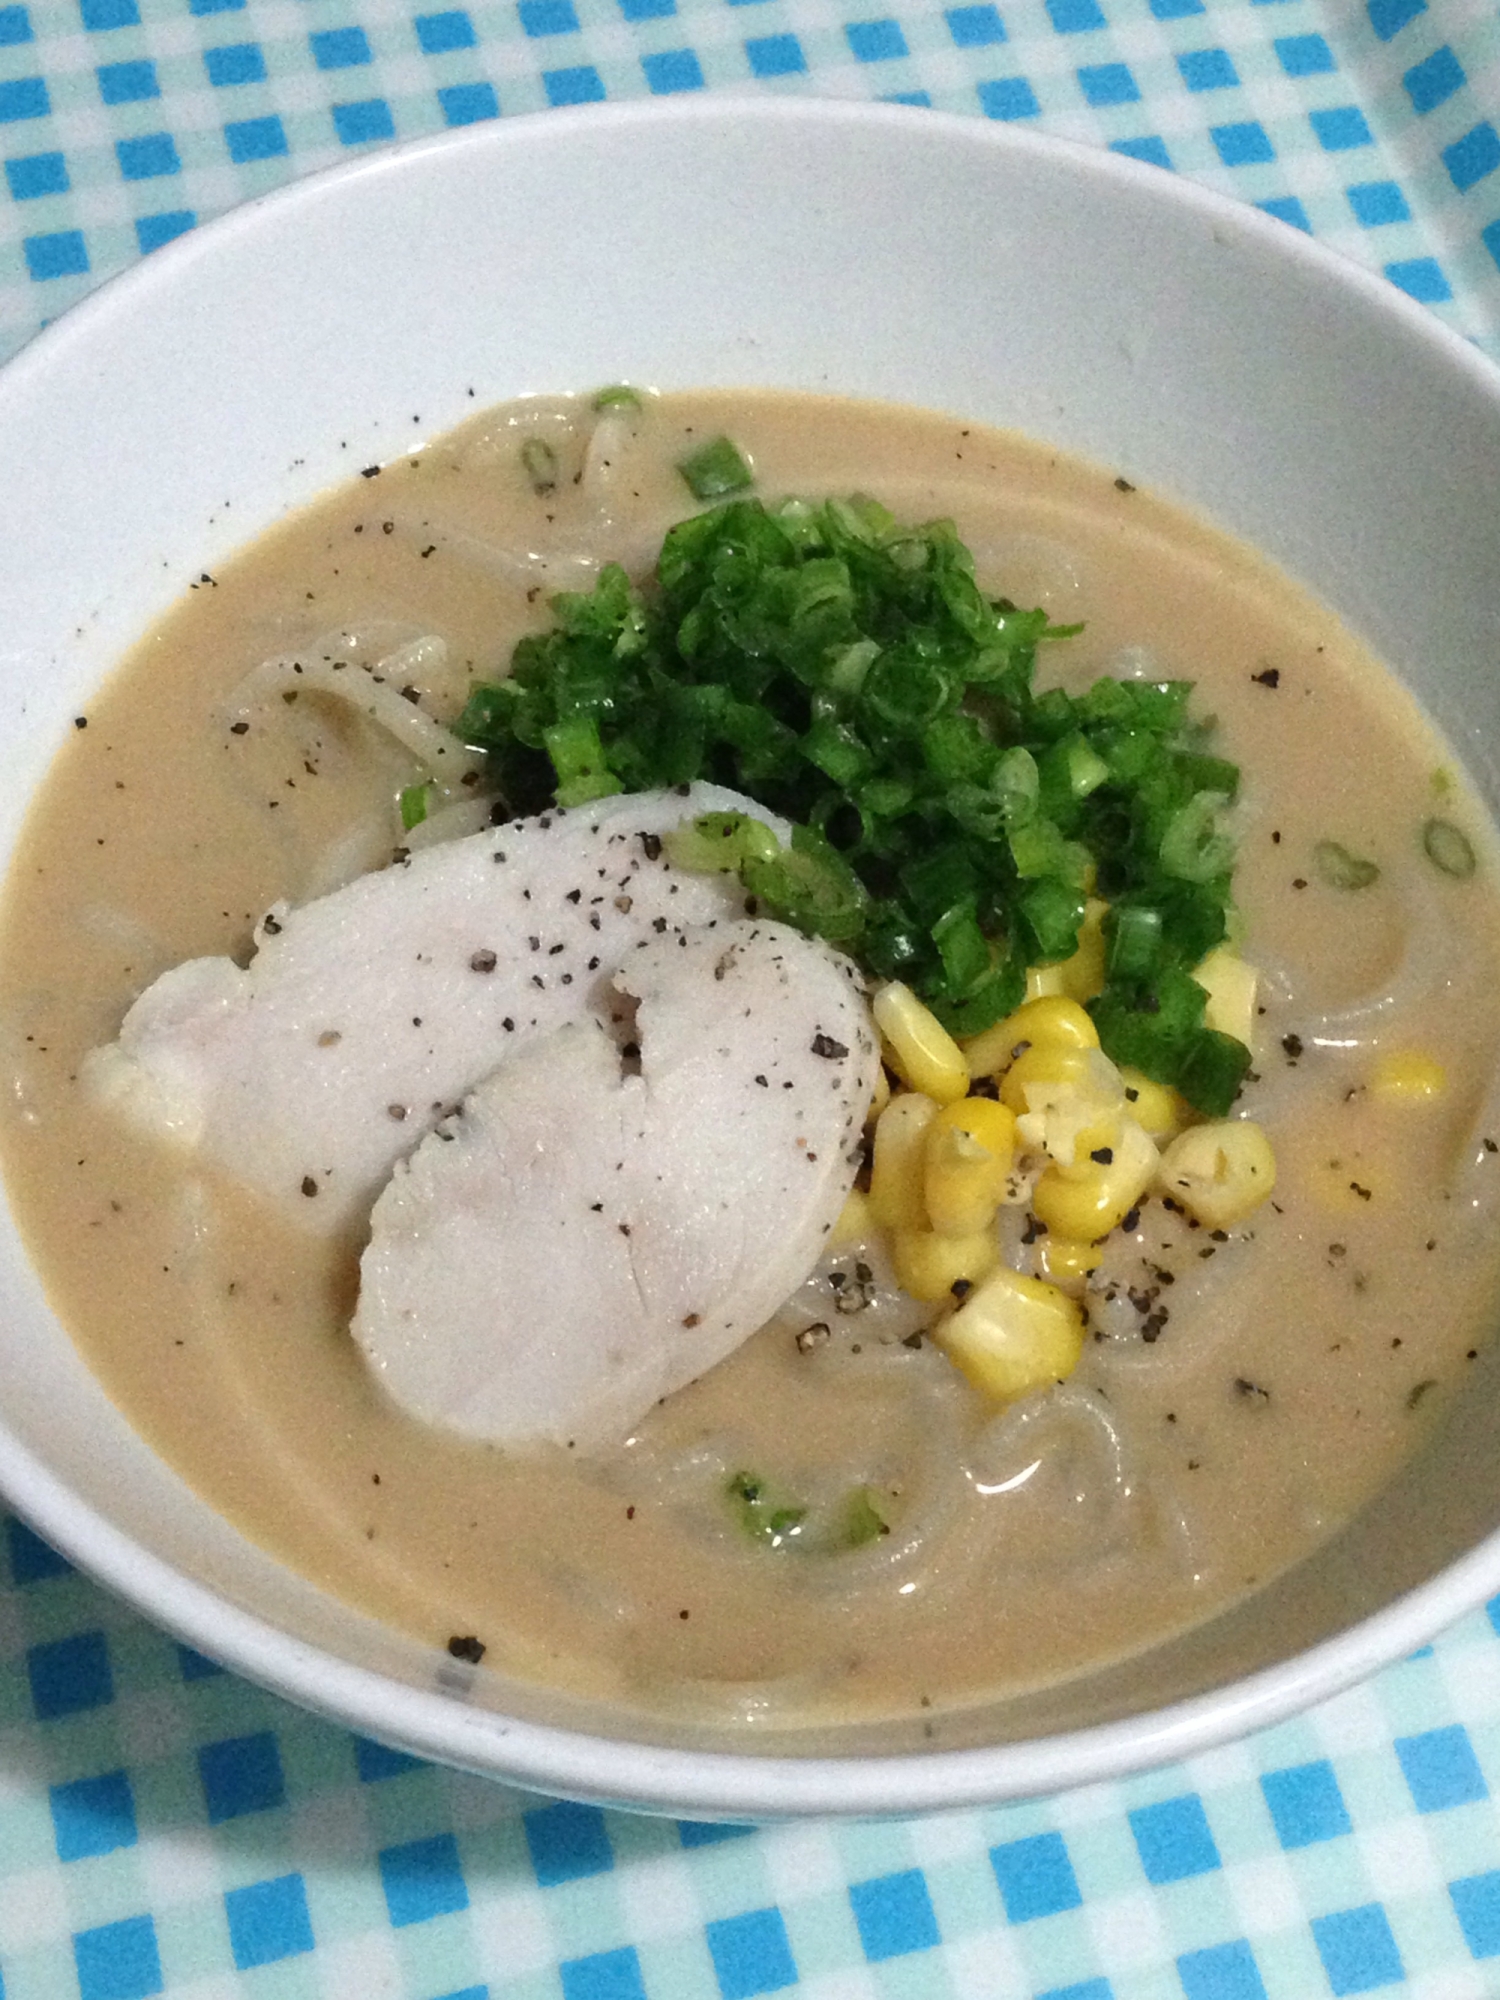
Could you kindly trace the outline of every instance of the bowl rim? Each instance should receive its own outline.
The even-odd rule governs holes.
[[[834,1814],[891,1815],[994,1804],[1116,1778],[1203,1752],[1334,1696],[1421,1645],[1500,1588],[1500,1530],[1423,1584],[1291,1659],[1149,1713],[1017,1742],[962,1749],[807,1757],[677,1748],[522,1720],[402,1684],[310,1645],[181,1574],[76,1495],[22,1440],[0,1423],[0,1491],[58,1550],[175,1636],[295,1703],[409,1752],[535,1790],[603,1803],[731,1821]],[[1391,283],[1250,204],[1107,149],[958,113],[841,99],[715,92],[701,98],[627,101],[526,114],[406,142],[305,175],[236,206],[109,279],[33,339],[0,372],[0,399],[107,336],[112,323],[178,280],[178,274],[340,187],[362,187],[458,149],[501,156],[541,144],[566,148],[578,130],[753,125],[919,129],[938,144],[1031,157],[1069,175],[1132,186],[1207,222],[1228,241],[1260,245],[1403,326],[1407,336],[1500,403],[1500,371],[1480,350]]]

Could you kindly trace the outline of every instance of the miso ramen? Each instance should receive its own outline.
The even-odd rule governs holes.
[[[1500,1046],[1500,911],[1490,831],[1449,753],[1399,685],[1330,614],[1250,552],[1107,469],[943,417],[830,399],[714,392],[508,405],[326,497],[199,582],[80,715],[33,809],[0,910],[0,1017],[8,1074],[0,1137],[9,1197],[59,1317],[129,1422],[210,1504],[296,1571],[393,1626],[519,1677],[658,1715],[753,1726],[924,1714],[941,1742],[944,1713],[1065,1678],[1165,1639],[1251,1593],[1328,1538],[1410,1454],[1473,1361],[1497,1294],[1495,1052]],[[759,1330],[601,1433],[496,1440],[407,1408],[366,1359],[373,1184],[327,1227],[311,1227],[318,1180],[279,1201],[235,1155],[132,1120],[99,1086],[99,1052],[161,975],[191,959],[252,964],[304,906],[467,839],[500,848],[545,801],[492,798],[494,753],[433,765],[476,690],[504,683],[518,640],[552,629],[556,593],[588,593],[611,562],[646,589],[666,530],[700,506],[680,471],[722,438],[766,502],[868,496],[900,523],[953,522],[987,602],[1045,611],[1037,687],[1189,683],[1204,771],[1239,769],[1200,832],[1236,848],[1228,938],[1250,1051],[1227,1121],[1259,1128],[1274,1156],[1274,1191],[1218,1223],[1152,1180],[1097,1232],[1045,1225],[1025,1179],[1001,1187],[975,1227],[949,1226],[930,1266],[869,1191],[858,1024],[812,1035],[813,1057],[860,1094],[822,1251],[790,1252],[784,1292]],[[1060,1298],[1077,1339],[1065,1362],[1008,1387],[945,1331],[998,1268]],[[1085,1007],[1126,932],[1090,866],[1076,868],[1083,945],[1040,955],[1030,991]],[[408,1190],[461,1106],[391,1104],[390,1174]],[[541,1130],[577,1136],[581,1101],[545,1045],[530,1059]],[[661,893],[727,897],[712,920],[754,929],[778,914],[686,863]],[[869,1112],[924,1093],[887,1011],[884,1074]],[[522,918],[469,957],[481,979],[502,963],[550,953]],[[468,1250],[440,1265],[442,1322],[467,1315]],[[839,936],[816,948],[858,967],[858,995],[898,983]],[[962,1102],[1005,1106],[1012,1046]],[[1172,1092],[1160,1148],[1204,1116]],[[632,988],[614,1028],[625,1067],[636,1058]],[[662,842],[631,833],[632,882]],[[586,784],[565,819],[608,819]],[[516,1228],[501,1175],[495,1226]],[[983,1036],[949,1010],[960,1045]]]

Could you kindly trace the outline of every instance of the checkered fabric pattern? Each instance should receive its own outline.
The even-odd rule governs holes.
[[[101,279],[246,197],[363,148],[545,107],[717,89],[788,91],[902,102],[1024,123],[1115,149],[1238,195],[1379,271],[1471,336],[1489,344],[1500,313],[1500,133],[1483,108],[1500,102],[1500,16],[1460,0],[1437,17],[1425,0],[1369,0],[1355,12],[1313,0],[981,0],[946,6],[913,0],[767,0],[249,0],[4,0],[0,5],[0,158],[8,199],[0,241],[0,356],[10,351]]]
[[[1028,1805],[885,1825],[717,1826],[646,1819],[532,1798],[420,1763],[290,1709],[160,1635],[8,1519],[0,1545],[0,2000],[741,2000],[781,1992],[847,2000],[1298,2000],[1383,1992],[1433,2000],[1494,2000],[1500,1975],[1500,1600],[1378,1679],[1302,1718],[1182,1766]],[[952,5],[880,0],[0,0],[0,359],[107,276],[247,197],[363,148],[548,106],[721,88],[877,98],[1013,121],[1105,146],[1237,195],[1372,268],[1500,355],[1500,14],[1471,0],[1361,0],[971,0]]]
[[[1485,2000],[1500,1982],[1500,1600],[1369,1684],[1295,1721],[1180,1766],[1022,1806],[876,1825],[814,1824],[768,1829],[657,1820],[531,1797],[428,1765],[303,1714],[172,1642],[72,1570],[16,1520],[6,1521],[0,1597],[0,1992],[6,2000],[740,2000],[784,1991],[827,2000],[1291,2000],[1385,1992],[1435,2000]]]

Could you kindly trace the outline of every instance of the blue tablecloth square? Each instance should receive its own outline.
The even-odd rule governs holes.
[[[753,1826],[733,1823],[710,1823],[691,1821],[678,1821],[679,1836],[682,1847],[690,1850],[752,1835],[757,1831]]]
[[[179,1644],[177,1650],[179,1669],[183,1682],[193,1682],[222,1675],[225,1671],[220,1663],[188,1646]]]
[[[147,2000],[163,1990],[163,1978],[153,1919],[142,1914],[74,1934],[73,1949],[80,2000]]]
[[[1332,1764],[1326,1759],[1264,1773],[1259,1782],[1282,1849],[1291,1851],[1350,1833],[1351,1823]]]
[[[1488,1789],[1466,1728],[1458,1724],[1394,1740],[1394,1748],[1417,1810],[1425,1814],[1489,1796]]]
[[[1081,67],[1076,72],[1079,84],[1087,103],[1095,107],[1140,101],[1141,92],[1129,67],[1124,62]]]
[[[676,0],[618,0],[622,17],[628,22],[673,17],[677,12]],[[730,4],[735,4],[735,0],[730,0]]]
[[[382,1849],[377,1857],[390,1923],[398,1929],[468,1908],[469,1896],[454,1835],[445,1833]]]
[[[931,107],[932,102],[931,93],[924,91],[910,91],[883,94],[880,100],[882,102],[927,108]]]
[[[1384,275],[1407,294],[1422,303],[1435,304],[1452,298],[1452,288],[1440,264],[1432,257],[1392,261],[1384,266]]]
[[[1500,218],[1486,226],[1481,232],[1481,240],[1497,267],[1500,267]]]
[[[1325,37],[1317,32],[1274,38],[1272,46],[1284,73],[1293,78],[1333,72],[1337,66],[1336,59]]]
[[[288,152],[288,142],[280,117],[275,114],[226,123],[223,128],[226,143],[231,160],[236,164],[283,156]]]
[[[762,79],[805,72],[807,68],[806,59],[797,37],[790,33],[746,40],[744,47],[752,73]]]
[[[103,1630],[93,1630],[33,1646],[25,1657],[33,1707],[38,1719],[47,1720],[103,1706],[114,1699],[114,1685],[107,1640]],[[69,231],[27,239],[27,260],[34,277],[49,277],[86,271],[89,265],[80,232]]]
[[[1366,228],[1390,225],[1411,220],[1411,209],[1399,184],[1393,181],[1378,181],[1351,185],[1345,189],[1346,198],[1357,221]]]
[[[1333,1994],[1342,2000],[1344,1996],[1360,1994],[1404,1980],[1405,1970],[1383,1906],[1373,1903],[1353,1909],[1333,1913],[1313,1919],[1311,1928]]]
[[[920,1869],[910,1869],[852,1884],[848,1892],[866,1959],[873,1963],[934,1947],[942,1941],[925,1878]]]
[[[6,1519],[6,1535],[12,1580],[18,1587],[72,1573],[72,1565],[46,1542],[39,1537],[22,1521],[13,1516]],[[25,7],[0,8],[0,46],[31,40],[29,19]]]
[[[171,133],[160,132],[117,141],[115,149],[121,175],[127,182],[178,174],[181,170],[181,162]]]
[[[233,1955],[237,1969],[245,1971],[309,1952],[315,1944],[302,1875],[294,1873],[227,1891],[224,1899]]]
[[[1065,34],[1094,31],[1106,26],[1106,18],[1096,0],[1045,0],[1047,12],[1056,33]]]
[[[1460,193],[1465,192],[1500,165],[1500,135],[1493,124],[1487,120],[1481,122],[1442,150],[1441,156],[1453,185]]]
[[[625,1947],[564,1962],[558,1967],[564,2000],[647,2000],[636,1950],[632,1947]]]
[[[155,62],[139,59],[98,66],[95,73],[102,102],[108,106],[152,99],[161,95]]]
[[[1367,13],[1373,31],[1380,40],[1389,41],[1406,25],[1426,11],[1428,0],[1368,0]]]
[[[898,21],[888,17],[845,24],[844,33],[851,51],[859,62],[868,63],[905,57],[910,53]]]
[[[1450,1882],[1448,1892],[1470,1953],[1477,1960],[1500,1956],[1500,1871],[1490,1871]]]
[[[707,1924],[705,1931],[722,2000],[752,2000],[753,1996],[779,1991],[798,1982],[798,1972],[780,1909],[767,1907]]]
[[[135,224],[135,232],[142,255],[147,254],[196,226],[197,216],[195,210],[179,209],[137,217]]]
[[[1265,163],[1275,158],[1275,150],[1269,137],[1259,121],[1242,121],[1210,128],[1210,137],[1224,166],[1235,167]]]
[[[71,185],[64,155],[58,151],[7,159],[4,163],[5,176],[11,197],[18,202],[67,192]],[[38,1542],[35,1546],[44,1550],[45,1545]]]
[[[1264,1983],[1249,1943],[1242,1938],[1179,1956],[1176,1962],[1185,2000],[1268,2000]]]
[[[285,1803],[285,1783],[278,1742],[274,1732],[263,1731],[205,1744],[198,1752],[198,1767],[209,1824],[214,1825],[252,1813],[273,1809]]]
[[[1240,80],[1232,59],[1227,51],[1221,48],[1211,48],[1180,53],[1176,58],[1178,70],[1187,89],[1194,93],[1237,86]]]
[[[0,7],[0,47],[20,44],[33,40],[33,30],[28,9],[25,5],[13,4]]]
[[[580,65],[575,67],[544,72],[542,80],[549,104],[555,107],[605,100],[606,92],[602,79],[594,65]]]
[[[1108,150],[1169,170],[1173,170],[1173,163],[1164,140],[1158,135],[1144,135],[1137,137],[1112,141]]]
[[[1003,1900],[1008,1921],[1017,1924],[1079,1907],[1082,1899],[1070,1855],[1061,1833],[1048,1832],[991,1847],[989,1856]]]
[[[13,122],[49,115],[51,108],[50,96],[45,80],[39,76],[11,80],[0,84],[0,123]]]
[[[123,1769],[52,1786],[48,1793],[58,1859],[66,1863],[94,1857],[137,1844],[138,1832],[133,1791],[127,1774]]]
[[[440,108],[449,127],[458,127],[498,117],[500,113],[500,106],[494,87],[486,82],[445,86],[436,92]]]
[[[307,39],[317,69],[325,71],[367,65],[372,62],[372,51],[365,30],[357,25],[312,32]]]
[[[547,1888],[610,1871],[615,1859],[603,1813],[596,1807],[562,1802],[527,1812],[522,1819],[535,1877],[542,1887]]]
[[[1012,121],[1039,115],[1041,107],[1030,82],[1024,76],[979,83],[976,93],[985,116],[1002,121]]]
[[[394,117],[386,100],[377,97],[336,104],[330,108],[336,134],[341,144],[348,146],[389,140],[395,137]]]
[[[408,1753],[394,1749],[367,1738],[357,1736],[352,1739],[356,1772],[361,1782],[366,1784],[385,1780],[413,1770],[426,1768],[424,1761]]]
[[[1425,115],[1447,101],[1468,82],[1465,71],[1450,46],[1443,45],[1405,72],[1402,81],[1413,108],[1420,115]]]
[[[469,13],[462,9],[452,9],[441,12],[416,16],[413,23],[419,46],[424,53],[434,55],[476,46],[477,36]]]
[[[651,92],[657,96],[704,89],[705,78],[696,52],[691,47],[645,55],[641,58],[642,68]]]
[[[1037,1995],[1035,2000],[1114,2000],[1114,1991],[1108,1978],[1099,1977],[1062,1988],[1053,1988]]]
[[[1221,1868],[1222,1862],[1199,1795],[1187,1794],[1130,1811],[1128,1819],[1146,1877],[1154,1885],[1177,1881]]]
[[[1309,114],[1309,123],[1321,147],[1329,152],[1347,150],[1373,143],[1373,135],[1362,111],[1353,104],[1314,111]]]
[[[141,18],[137,0],[78,0],[83,27],[90,32],[107,32],[126,27],[139,26]]]
[[[992,3],[949,8],[944,17],[954,44],[959,47],[975,47],[995,45],[1007,41],[1006,30],[997,8]]]
[[[1258,210],[1308,234],[1312,233],[1311,221],[1301,200],[1294,196],[1281,196],[1261,200],[1254,204]]]
[[[1204,0],[1150,0],[1150,11],[1155,18],[1162,20],[1180,19],[1205,13]]]
[[[580,22],[572,0],[519,0],[518,15],[525,34],[532,39],[580,32]]]
[[[212,87],[225,88],[266,81],[267,72],[263,52],[259,44],[250,42],[226,45],[205,50],[203,56],[205,71]]]

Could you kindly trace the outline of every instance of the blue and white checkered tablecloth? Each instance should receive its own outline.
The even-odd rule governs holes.
[[[1459,2000],[1500,1993],[1500,1600],[1373,1681],[1302,1718],[1187,1764],[1021,1806],[882,1825],[812,1824],[759,1830],[657,1821],[536,1799],[393,1754],[286,1706],[179,1647],[78,1574],[12,1519],[0,1531],[0,2000],[706,2000],[784,1992],[837,2000],[1302,2000],[1380,1992]],[[0,6],[0,358],[114,271],[253,194],[372,145],[556,105],[707,90],[771,90],[893,100],[1020,122],[1124,152],[1238,195],[1380,272],[1492,353],[1500,351],[1500,9],[1490,0],[634,0],[8,0]]]

